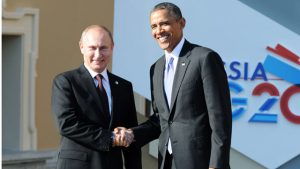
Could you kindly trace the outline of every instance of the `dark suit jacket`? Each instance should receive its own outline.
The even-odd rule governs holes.
[[[159,162],[160,168],[163,168],[168,140],[170,136],[172,146],[173,156],[177,169],[208,169],[209,166],[224,169],[229,169],[229,158],[231,139],[232,116],[231,111],[230,94],[228,84],[227,77],[222,60],[217,53],[207,48],[198,46],[185,41],[179,57],[173,84],[171,103],[170,110],[168,105],[163,86],[164,82],[165,56],[162,56],[150,69],[152,104],[154,113],[148,121],[133,129],[138,144],[143,145],[159,136]]]
[[[137,125],[137,119],[133,93],[132,84],[127,81],[108,72],[112,97],[112,107],[111,121],[108,120],[108,116],[104,114],[102,104],[92,77],[83,65],[81,67],[61,74],[55,77],[53,84],[52,103],[52,108],[62,137],[57,166],[58,169],[123,169],[122,151],[125,159],[125,165],[127,169],[141,169],[141,150],[133,144],[128,148],[111,148],[111,134],[113,129],[118,126],[132,127]]]

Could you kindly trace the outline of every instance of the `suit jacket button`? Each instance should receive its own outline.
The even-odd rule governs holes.
[[[174,121],[169,121],[169,125],[171,125],[173,122]]]

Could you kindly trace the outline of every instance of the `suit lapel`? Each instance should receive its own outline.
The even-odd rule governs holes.
[[[188,58],[189,54],[190,56],[189,44],[186,40],[183,46],[182,50],[180,53],[179,59],[177,65],[175,74],[174,79],[172,90],[172,96],[171,101],[170,112],[172,112],[173,107],[177,97],[178,93],[179,90],[185,75],[187,69],[189,65],[190,61]]]
[[[158,77],[153,79],[158,81],[155,82],[157,83],[156,87],[157,85],[157,89],[158,93],[160,99],[161,97],[163,101],[164,100],[165,109],[168,110],[169,110],[168,102],[167,99],[164,88],[164,78],[165,62],[166,62],[165,59],[165,55],[163,55],[159,61],[158,61],[156,66],[157,66],[156,72],[157,76]]]

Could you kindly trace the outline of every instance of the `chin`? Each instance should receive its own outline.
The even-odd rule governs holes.
[[[169,46],[165,45],[160,45],[160,48],[164,50],[167,50]]]
[[[93,70],[97,72],[99,72],[102,68],[98,66],[94,66],[96,67],[93,67]]]

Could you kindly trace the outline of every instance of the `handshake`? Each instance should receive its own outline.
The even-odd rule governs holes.
[[[131,143],[135,141],[134,139],[134,135],[132,130],[130,129],[128,129],[124,127],[116,127],[113,132],[114,135],[113,140],[112,146],[114,147],[117,146],[129,147]]]

